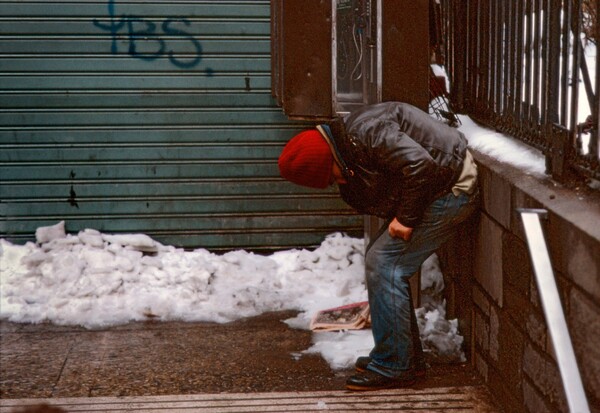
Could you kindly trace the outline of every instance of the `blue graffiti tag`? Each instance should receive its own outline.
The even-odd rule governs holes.
[[[115,0],[108,0],[108,11],[109,19],[107,23],[94,19],[93,25],[110,33],[111,39],[111,54],[118,54],[118,48],[117,39],[122,30],[126,31],[129,45],[128,50],[130,56],[143,60],[152,61],[166,54],[172,64],[180,68],[191,68],[197,66],[202,58],[202,47],[199,41],[185,31],[173,26],[182,24],[189,28],[190,22],[184,17],[174,17],[166,18],[160,26],[162,33],[169,36],[182,37],[188,40],[193,46],[195,50],[194,58],[187,61],[177,59],[174,52],[170,50],[166,51],[167,47],[164,39],[160,37],[161,33],[157,31],[157,24],[138,16],[132,15],[126,15],[116,16],[115,7]],[[140,52],[137,47],[142,41],[146,47],[151,41],[154,45],[153,52]],[[213,70],[207,67],[207,73],[212,74]]]
[[[188,20],[184,18],[168,18],[163,22],[162,27],[163,32],[170,35],[186,37],[189,41],[193,43],[197,52],[196,58],[191,61],[187,62],[183,62],[175,59],[174,54],[172,50],[168,52],[169,59],[172,63],[181,68],[190,68],[198,64],[201,60],[202,48],[201,44],[192,36],[185,32],[172,27],[170,26],[175,22],[182,22],[185,26],[189,26],[190,24]]]
[[[116,24],[114,17],[115,15],[114,0],[109,0],[108,5],[108,10],[110,18],[110,24],[106,24],[102,23],[95,19],[93,20],[93,24],[97,27],[101,29],[109,31],[111,34],[112,39],[111,48],[111,53],[115,55],[118,51],[117,44],[117,35],[120,29],[124,26],[125,22],[124,20]]]
[[[165,41],[156,35],[156,26],[153,22],[147,21],[139,17],[130,15],[127,19],[127,23],[129,38],[129,55],[145,60],[154,60],[159,57],[164,53],[165,45]],[[158,45],[158,50],[154,53],[141,53],[137,51],[137,45],[138,41],[143,41],[146,43],[150,41],[155,41]],[[139,22],[143,27],[139,29]]]

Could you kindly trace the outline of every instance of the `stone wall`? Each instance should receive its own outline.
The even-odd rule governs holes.
[[[549,212],[542,223],[559,291],[588,400],[593,412],[600,412],[600,196],[589,191],[568,190],[550,181],[543,182],[505,164],[501,164],[483,154],[475,153],[480,171],[482,198],[482,210],[440,253],[447,285],[450,317],[458,317],[461,330],[465,336],[469,358],[501,404],[510,412],[528,412],[535,413],[568,411],[567,403],[540,301],[518,208],[543,208]]]

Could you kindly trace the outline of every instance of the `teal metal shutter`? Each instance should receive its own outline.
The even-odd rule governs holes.
[[[238,248],[273,249],[317,245],[327,233],[340,230],[362,236],[362,218],[343,205],[335,191],[317,192],[295,186],[279,178],[276,160],[284,143],[304,125],[290,122],[275,105],[270,92],[269,1],[44,1],[0,1],[0,131],[1,237],[20,243],[34,238],[35,228],[63,221],[71,234],[90,227],[108,233],[143,232],[165,244],[221,250]]]

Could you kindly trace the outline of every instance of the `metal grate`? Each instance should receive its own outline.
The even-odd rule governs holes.
[[[473,117],[519,139],[544,152],[547,160],[547,170],[558,180],[564,181],[579,174],[589,178],[600,179],[598,111],[599,94],[593,88],[598,74],[590,71],[590,63],[597,67],[600,54],[591,57],[584,54],[595,50],[595,13],[599,3],[549,0],[518,0],[507,2],[502,0],[472,1],[442,0],[442,28],[445,52],[452,85],[451,95],[457,109],[468,113]]]

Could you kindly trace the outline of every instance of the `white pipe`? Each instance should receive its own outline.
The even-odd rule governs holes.
[[[586,413],[590,412],[568,329],[545,240],[540,221],[540,214],[546,214],[546,210],[524,209],[519,209],[522,219],[529,248],[537,285],[549,332],[551,336],[569,408],[571,413]]]

